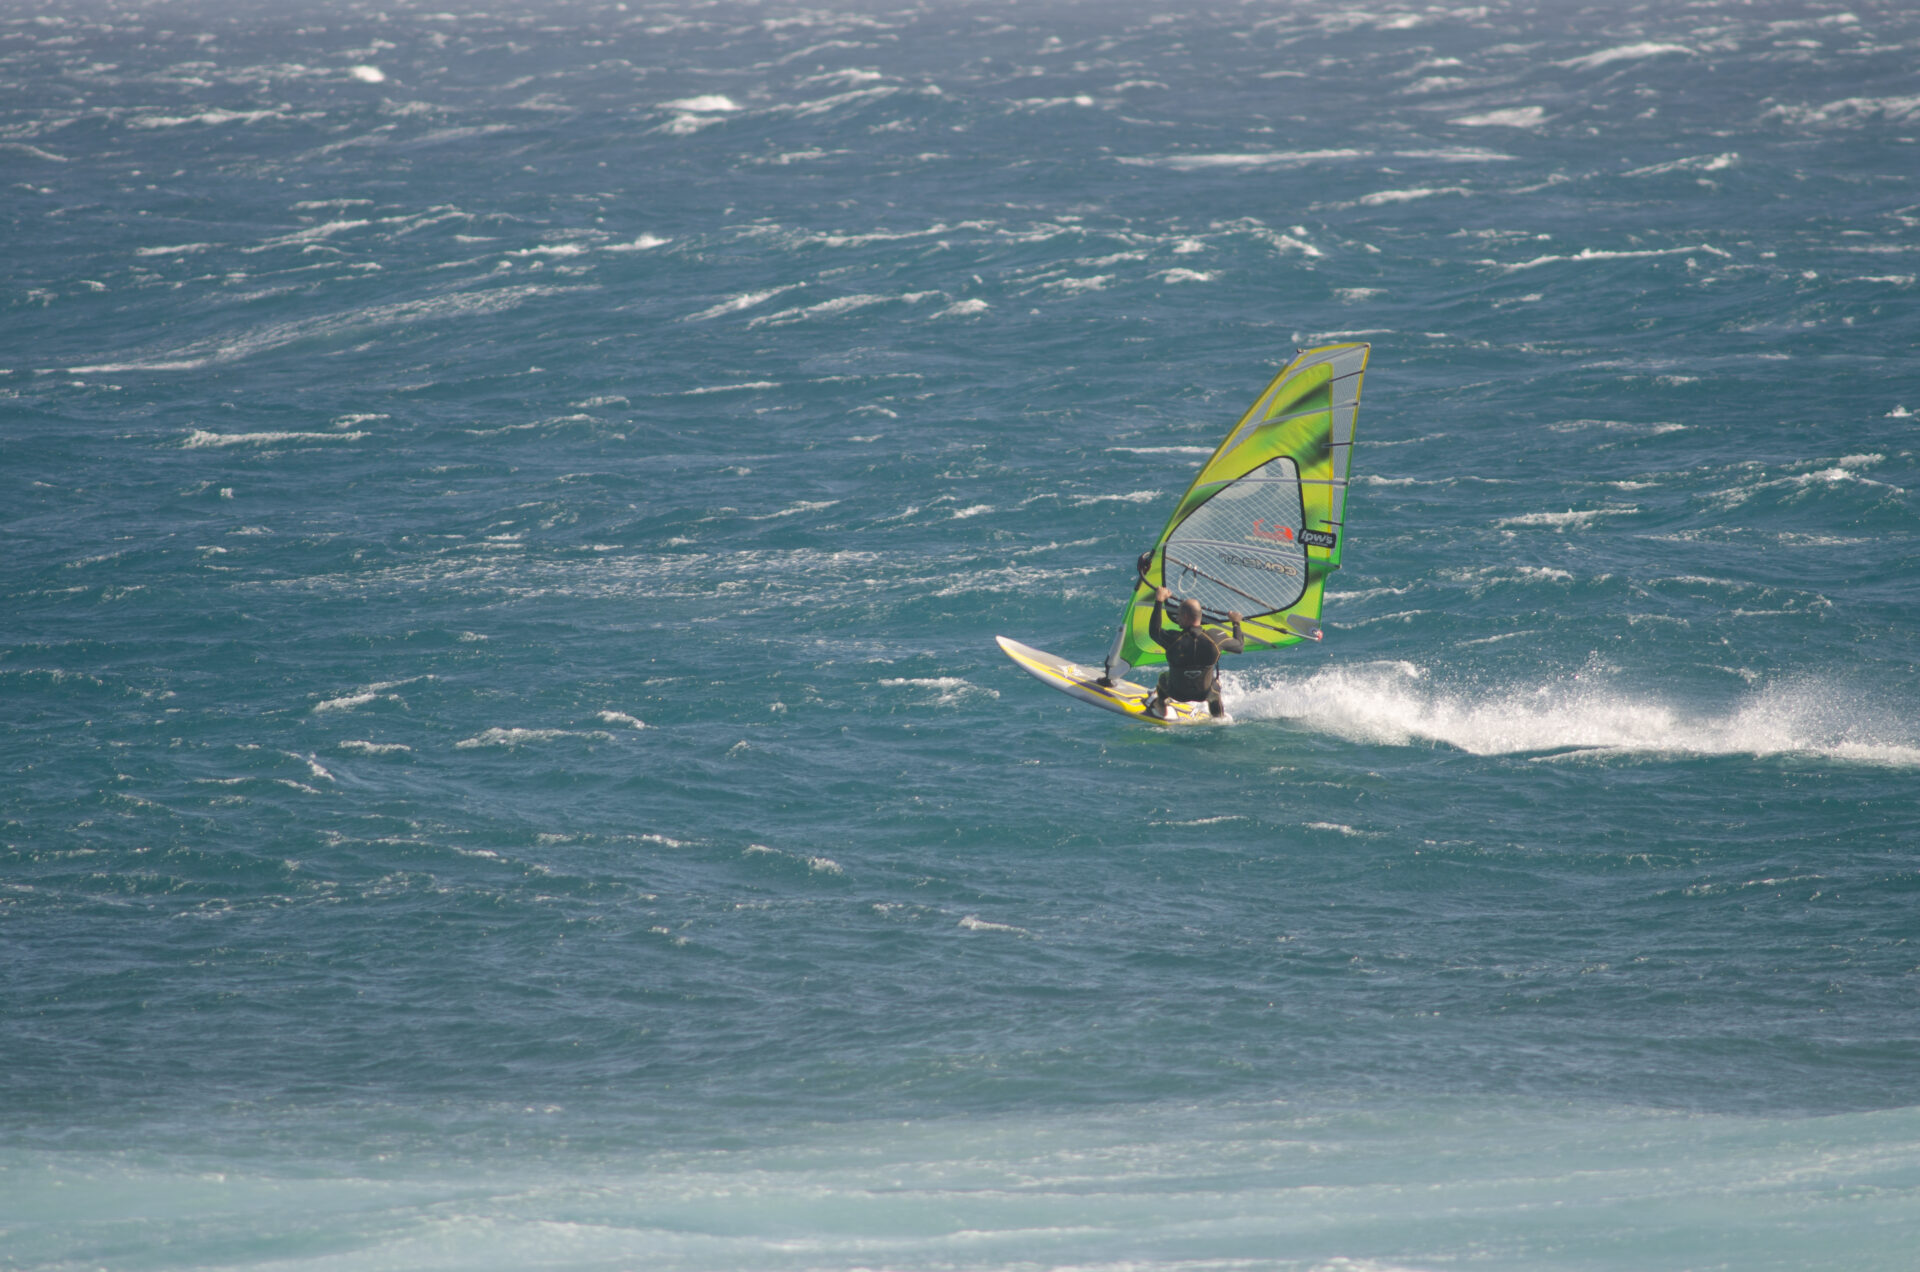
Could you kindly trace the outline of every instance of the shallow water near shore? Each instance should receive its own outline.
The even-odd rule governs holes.
[[[300,13],[187,2],[0,13],[0,163],[10,238],[0,425],[0,1266],[24,1268],[646,1268],[1903,1269],[1920,1239],[1920,596],[1916,584],[1920,19],[1895,5],[1703,4],[1672,13],[1563,8],[576,5],[484,13],[339,5]],[[1087,661],[1105,650],[1140,552],[1207,451],[1298,346],[1370,341],[1344,553],[1317,645],[1228,661],[1229,728],[1134,727],[1053,695],[999,654],[997,633]]]

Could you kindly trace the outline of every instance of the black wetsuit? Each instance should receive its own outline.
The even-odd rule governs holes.
[[[1215,670],[1221,653],[1241,653],[1245,647],[1239,624],[1234,622],[1232,638],[1217,636],[1198,625],[1168,633],[1164,625],[1164,603],[1156,602],[1150,618],[1149,635],[1167,654],[1169,670],[1160,677],[1155,694],[1165,700],[1207,702],[1213,716],[1223,715],[1224,710]]]

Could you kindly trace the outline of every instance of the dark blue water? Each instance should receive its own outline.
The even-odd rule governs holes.
[[[0,11],[0,169],[7,242],[0,403],[0,1266],[24,1268],[670,1268],[1907,1269],[1920,1236],[1920,604],[1915,411],[1920,411],[1920,17],[1894,3],[1596,7],[559,5],[506,10],[190,3]],[[1319,645],[1232,661],[1233,728],[1156,732],[1052,695],[999,654],[996,633],[1089,661],[1105,650],[1143,549],[1199,461],[1297,346],[1371,341],[1345,547]]]

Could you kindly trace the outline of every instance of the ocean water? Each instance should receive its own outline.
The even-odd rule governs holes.
[[[0,1267],[11,1269],[1317,1269],[1321,1271],[1913,1268],[1920,1257],[1920,286],[1920,13],[1900,3],[1063,3],[308,5],[76,2],[0,8],[0,269]],[[1129,725],[1047,692],[998,653],[997,633],[1086,660],[1104,651],[1141,551],[1201,457],[1297,346],[1370,340],[1344,570],[1331,581],[1324,644],[1229,662],[1233,727],[1170,732]]]

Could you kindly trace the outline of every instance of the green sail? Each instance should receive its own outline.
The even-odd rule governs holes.
[[[1271,649],[1318,637],[1325,576],[1339,566],[1345,543],[1344,517],[1349,467],[1362,380],[1371,348],[1367,344],[1335,344],[1302,351],[1259,396],[1194,477],[1144,563],[1106,664],[1110,677],[1119,678],[1131,667],[1165,663],[1164,653],[1148,634],[1154,589],[1164,583],[1176,598],[1198,599],[1210,622],[1223,622],[1229,610],[1242,612],[1247,649]]]

